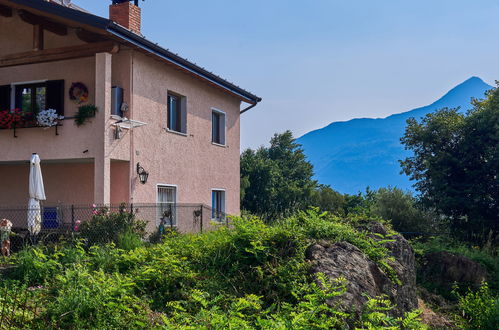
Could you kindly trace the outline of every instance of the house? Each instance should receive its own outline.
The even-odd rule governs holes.
[[[212,207],[211,217],[217,219],[217,213],[239,214],[239,194],[240,114],[257,105],[261,98],[144,38],[141,34],[141,9],[136,1],[110,0],[110,19],[95,16],[64,0],[0,0],[0,111],[18,109],[35,115],[43,109],[53,109],[64,118],[54,127],[37,128],[36,117],[8,126],[0,115],[0,162],[0,207],[25,204],[28,199],[28,160],[33,152],[40,155],[47,199],[43,204],[50,206],[105,204],[203,204]],[[95,116],[80,126],[75,125],[74,118],[82,105],[96,105]]]

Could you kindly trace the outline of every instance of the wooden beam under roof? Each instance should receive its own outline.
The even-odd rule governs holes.
[[[79,39],[85,42],[91,43],[98,42],[108,41],[110,38],[105,36],[104,35],[91,32],[82,28],[78,28],[77,30],[76,28],[76,34]]]
[[[13,12],[12,8],[6,6],[0,5],[0,16],[8,17],[12,17],[13,16]]]
[[[34,25],[33,28],[33,50],[35,51],[39,51],[44,49],[44,31],[42,26],[40,25]]]
[[[28,11],[24,10],[18,10],[19,15],[23,21],[29,24],[42,26],[44,29],[61,36],[64,36],[68,34],[68,30],[66,26],[49,20],[41,16],[33,14]]]
[[[85,44],[81,45],[57,48],[34,51],[12,54],[0,57],[0,68],[7,67],[41,63],[57,61],[94,56],[97,53],[102,53],[106,52],[116,54],[119,50],[119,45],[114,42],[98,42],[100,43]]]

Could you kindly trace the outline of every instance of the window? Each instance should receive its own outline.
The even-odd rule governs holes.
[[[223,222],[225,219],[225,191],[223,190],[212,190],[212,220]]]
[[[49,109],[55,109],[59,115],[64,115],[64,80],[55,80],[51,81],[31,83],[26,83],[0,86],[0,111],[13,109],[14,108],[19,108],[26,112],[35,114],[42,110]]]
[[[177,132],[185,134],[187,133],[186,120],[187,115],[186,106],[186,98],[172,93],[168,93],[167,101],[168,115],[168,121],[167,126],[168,130]]]
[[[225,113],[219,110],[212,109],[212,142],[221,145],[225,145],[225,143],[226,117]]]
[[[16,86],[16,108],[21,108],[23,111],[35,114],[42,110],[46,109],[46,84],[33,84],[31,85],[26,85]]]
[[[158,185],[157,190],[157,221],[158,227],[162,222],[164,226],[176,226],[176,196],[177,190],[175,186]]]

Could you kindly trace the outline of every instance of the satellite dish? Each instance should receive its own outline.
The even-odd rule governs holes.
[[[71,0],[64,0],[62,1],[64,6],[69,7],[71,4]]]

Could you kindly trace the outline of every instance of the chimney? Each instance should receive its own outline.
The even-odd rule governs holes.
[[[138,6],[138,0],[132,3],[128,0],[112,0],[112,3],[109,8],[109,18],[113,21],[137,34],[141,35],[141,10]]]

